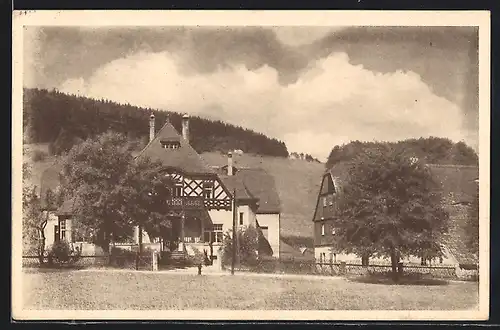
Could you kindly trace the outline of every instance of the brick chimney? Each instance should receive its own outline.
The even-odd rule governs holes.
[[[150,127],[149,137],[149,141],[152,141],[154,139],[155,135],[155,117],[153,113],[152,113],[150,117],[149,125]]]
[[[232,153],[230,150],[228,153],[228,159],[227,170],[227,174],[228,176],[232,176],[233,174],[233,162]]]
[[[189,118],[188,114],[184,114],[182,118],[182,135],[183,139],[189,142]]]

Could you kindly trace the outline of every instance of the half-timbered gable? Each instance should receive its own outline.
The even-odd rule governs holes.
[[[254,226],[260,229],[263,238],[271,243],[273,254],[279,255],[279,226],[280,204],[272,177],[260,170],[254,171],[238,170],[232,166],[222,175],[207,165],[202,158],[192,147],[189,142],[189,117],[183,116],[181,135],[180,135],[168,120],[157,132],[155,128],[155,117],[150,117],[150,141],[142,151],[136,155],[135,159],[148,158],[163,164],[159,174],[167,176],[171,179],[165,197],[168,210],[166,215],[172,226],[165,232],[160,233],[160,237],[151,237],[142,228],[136,227],[133,240],[137,243],[158,244],[159,249],[170,249],[171,253],[191,254],[195,250],[210,251],[210,257],[217,259],[215,246],[221,245],[225,232],[230,231],[234,223],[238,226]],[[74,205],[68,200],[58,212],[60,220],[70,220]]]

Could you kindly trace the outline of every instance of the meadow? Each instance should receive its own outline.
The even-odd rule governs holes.
[[[441,285],[396,285],[361,283],[342,278],[287,277],[283,276],[203,275],[156,272],[73,270],[23,270],[22,289],[24,308],[38,310],[173,310],[196,309],[267,310],[466,310],[477,308],[478,300],[478,282],[451,282]]]

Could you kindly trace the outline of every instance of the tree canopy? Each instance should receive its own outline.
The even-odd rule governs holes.
[[[440,255],[440,244],[442,236],[448,229],[448,216],[441,204],[441,195],[438,184],[434,181],[432,175],[420,161],[407,157],[395,148],[388,146],[381,146],[361,154],[354,159],[349,167],[342,200],[339,206],[339,214],[336,231],[338,248],[350,253],[355,253],[361,256],[369,255],[391,257],[394,272],[400,256],[411,255],[429,258]]]
[[[478,165],[478,155],[474,150],[463,142],[454,143],[450,140],[445,138],[429,137],[428,138],[408,139],[396,142],[369,142],[353,141],[347,144],[334,146],[330,153],[325,167],[329,169],[336,163],[344,161],[350,161],[357,157],[358,155],[371,149],[376,149],[382,146],[388,146],[398,149],[409,157],[417,157],[423,162],[431,164]]]
[[[125,136],[109,132],[101,135],[93,139],[89,139],[73,147],[65,159],[63,166],[63,189],[68,197],[73,199],[74,203],[73,213],[74,229],[87,237],[91,237],[96,244],[106,247],[111,240],[116,241],[130,239],[134,226],[140,226],[147,230],[150,235],[159,234],[161,228],[169,228],[170,224],[162,215],[168,212],[165,195],[169,193],[169,188],[170,179],[161,173],[161,164],[146,159],[140,160],[133,159],[129,145]]]

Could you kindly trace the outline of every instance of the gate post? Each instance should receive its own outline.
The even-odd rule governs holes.
[[[152,270],[154,271],[158,271],[158,254],[156,250],[153,250],[152,253]]]

